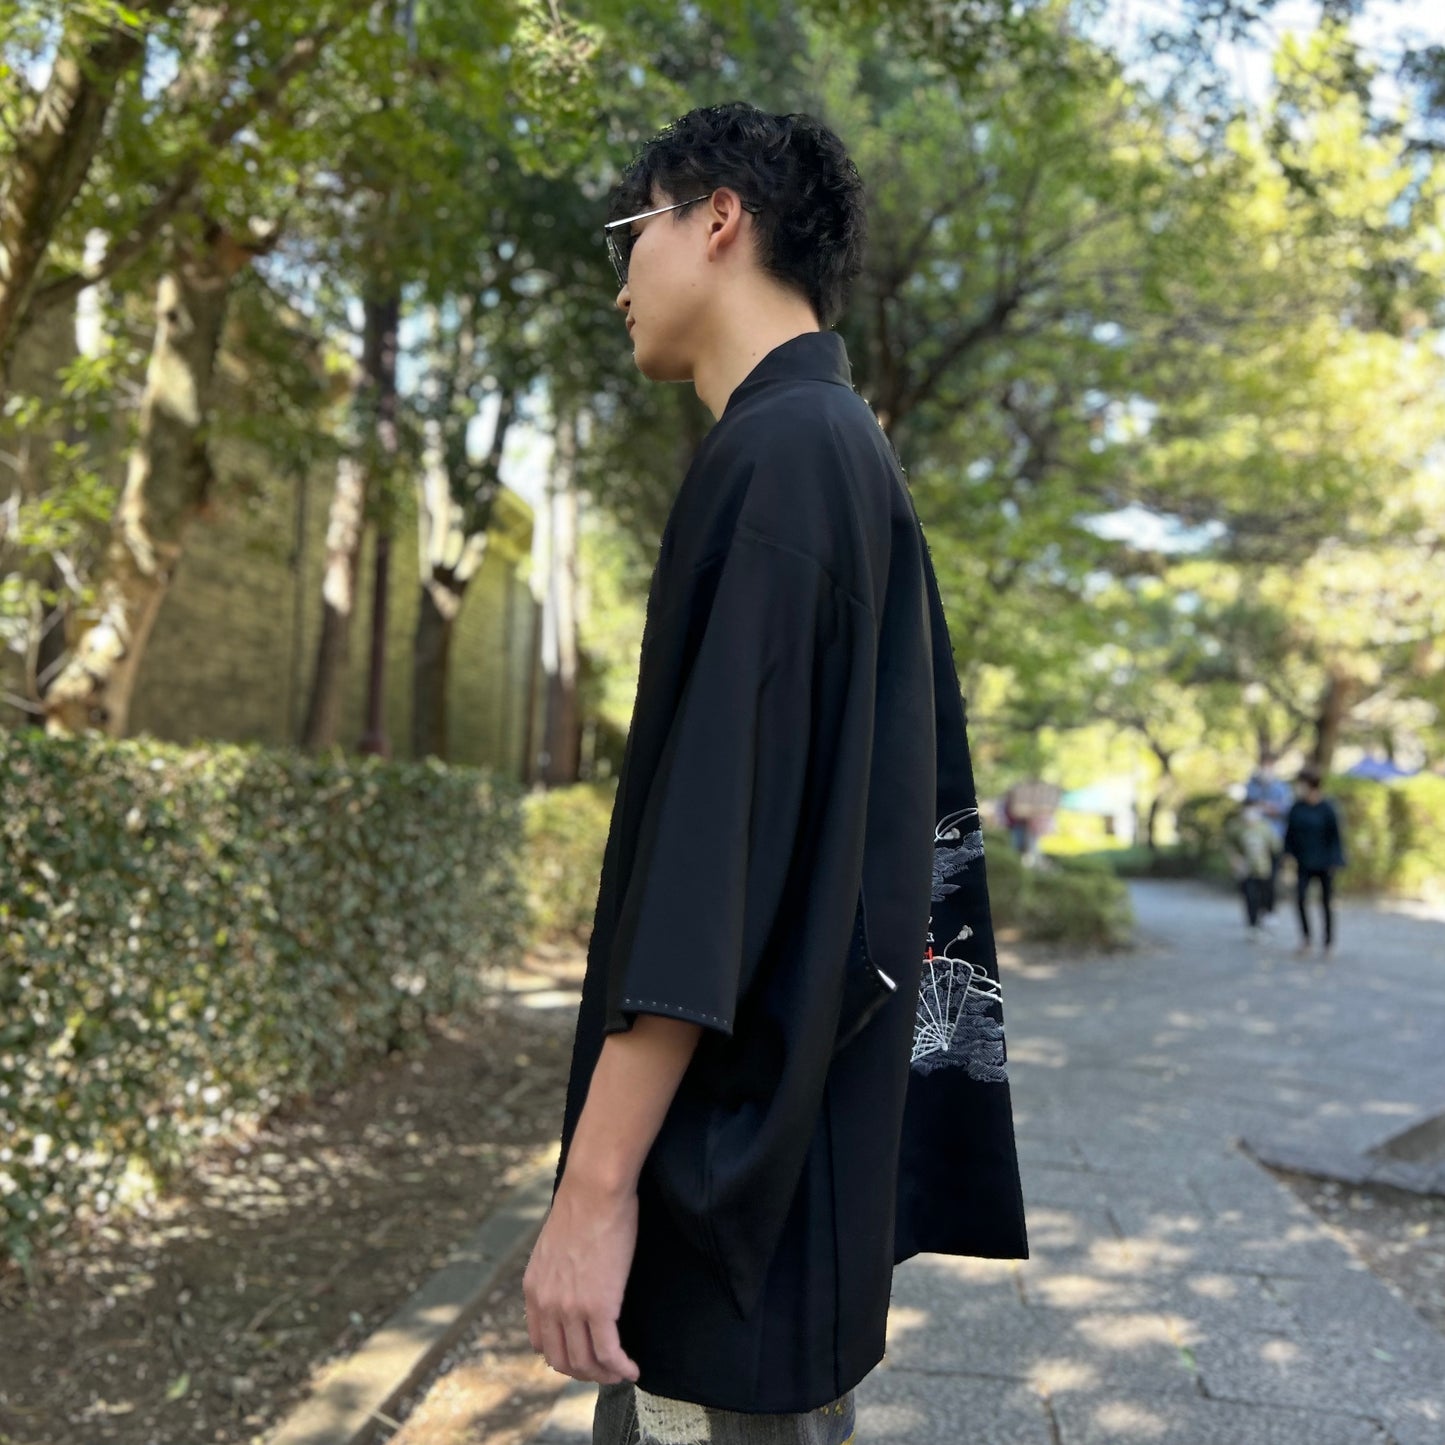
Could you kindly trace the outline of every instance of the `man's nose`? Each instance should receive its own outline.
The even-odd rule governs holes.
[[[625,314],[626,314],[630,307],[630,292],[627,284],[624,283],[618,293],[615,303],[616,307]]]

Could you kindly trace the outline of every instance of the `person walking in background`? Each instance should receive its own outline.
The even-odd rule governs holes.
[[[1307,905],[1310,886],[1315,880],[1319,881],[1324,918],[1323,952],[1328,956],[1334,947],[1333,876],[1346,862],[1341,826],[1335,806],[1323,796],[1321,772],[1314,768],[1305,768],[1298,780],[1299,797],[1290,810],[1287,819],[1283,849],[1296,861],[1298,911],[1301,930],[1300,954],[1308,953],[1311,946],[1311,932]]]
[[[1041,852],[1041,841],[1051,830],[1054,812],[1062,795],[1058,786],[1038,780],[1031,780],[1014,784],[1007,792],[1003,801],[1003,819],[1013,845],[1025,867],[1039,866]]]
[[[1240,810],[1229,833],[1228,848],[1231,867],[1240,886],[1251,936],[1257,934],[1278,864],[1279,846],[1277,835],[1257,804],[1246,803]]]
[[[1015,816],[1011,803],[1013,798],[1012,788],[1005,796],[1000,807],[1001,820],[1008,833],[1010,843],[1022,860],[1026,860],[1031,846],[1032,836],[1029,822],[1027,818]]]
[[[1277,756],[1267,748],[1261,753],[1259,764],[1246,783],[1244,802],[1257,807],[1263,819],[1275,835],[1270,876],[1262,892],[1262,914],[1272,914],[1277,904],[1278,875],[1284,854],[1284,841],[1288,815],[1294,800],[1291,786],[1277,773]]]

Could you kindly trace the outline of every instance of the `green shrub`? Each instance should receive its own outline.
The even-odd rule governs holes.
[[[463,1006],[480,989],[482,964],[503,961],[518,948],[524,913],[516,869],[522,829],[516,789],[479,773],[428,763],[354,762],[230,747],[188,750],[147,742],[0,737],[0,1099],[0,1246],[23,1262],[35,1247],[59,1237],[79,1205],[100,1210],[165,1180],[207,1136],[347,1075],[363,1061],[419,1039],[425,1019]]]
[[[1118,948],[1132,940],[1133,914],[1126,886],[1114,875],[1106,858],[1077,856],[1038,868],[1025,868],[1017,851],[1000,835],[988,839],[987,870],[991,914],[996,928],[1014,930],[1025,940],[1074,943],[1082,947]]]
[[[550,942],[565,939],[585,940],[593,923],[602,866],[616,789],[615,781],[608,784],[584,784],[529,794],[524,803],[526,846],[523,869],[533,936]]]
[[[1084,947],[1113,949],[1125,946],[1132,940],[1134,919],[1126,885],[1105,870],[1041,869],[1027,872],[1021,900],[1020,926],[1023,937],[1042,942],[1075,944]]]
[[[1391,806],[1392,789],[1377,782],[1365,779],[1342,777],[1327,781],[1326,792],[1339,810],[1348,866],[1340,875],[1341,886],[1352,891],[1373,892],[1388,889],[1395,875],[1397,863],[1397,844]]]
[[[1177,811],[1176,822],[1180,852],[1191,860],[1195,868],[1204,871],[1227,871],[1224,859],[1224,842],[1226,826],[1240,805],[1224,793],[1195,794],[1184,800]]]
[[[1117,877],[1148,877],[1151,873],[1152,854],[1145,844],[1136,844],[1122,847],[1076,854],[1069,856],[1051,855],[1051,861],[1063,868],[1086,871],[1090,868],[1101,868]]]
[[[1054,860],[1061,866],[1072,869],[1082,865],[1101,866],[1118,878],[1189,878],[1207,875],[1206,867],[1176,844],[1161,845],[1152,850],[1143,843],[1066,858],[1059,857]]]
[[[1061,871],[1078,874],[1112,877],[1116,874],[1108,856],[1101,853],[1079,852],[1081,853],[1050,855],[1051,866]]]
[[[1445,896],[1445,777],[1422,775],[1395,784],[1388,790],[1393,833],[1395,838],[1395,864],[1392,882],[1393,889],[1409,896]]]
[[[1017,928],[1021,921],[1022,901],[1026,872],[1020,855],[1011,845],[1002,828],[986,836],[986,873],[991,917],[996,928]]]

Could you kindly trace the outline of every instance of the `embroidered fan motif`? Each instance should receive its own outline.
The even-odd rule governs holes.
[[[980,968],[964,960],[938,956],[926,961],[919,995],[918,1016],[911,1060],[912,1067],[924,1075],[944,1066],[962,1066],[970,1077],[980,1082],[1006,1082],[1003,1027],[989,1010],[1002,1000],[998,985]]]
[[[973,930],[966,924],[941,952],[936,952],[931,918],[910,1064],[923,1075],[943,1066],[963,1067],[978,1082],[1006,1082],[1003,1027],[992,1011],[1001,1001],[1000,985],[982,968],[950,952],[954,947],[972,937]],[[936,827],[932,898],[936,904],[956,892],[961,885],[948,882],[984,853],[981,829],[975,827],[965,835],[964,826],[978,823],[978,810],[968,809],[945,817]]]
[[[951,848],[936,846],[933,861],[933,877],[932,900],[936,903],[956,891],[960,885],[947,883],[948,879],[965,870],[970,863],[983,856],[983,840],[981,830],[975,830],[964,837],[961,845]],[[954,828],[947,836],[957,837],[960,833]]]

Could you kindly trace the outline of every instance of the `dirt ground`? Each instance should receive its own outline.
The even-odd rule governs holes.
[[[1371,1271],[1386,1282],[1438,1331],[1445,1335],[1445,1197],[1418,1195],[1386,1186],[1363,1188],[1353,1187],[1277,1170],[1278,1176],[1361,1257]]]
[[[511,1183],[513,1170],[557,1137],[575,1011],[523,1009],[513,999],[437,1028],[421,1057],[389,1059],[350,1086],[211,1149],[176,1191],[141,1216],[101,1227],[68,1258],[52,1258],[31,1286],[15,1274],[0,1274],[0,1445],[254,1445],[299,1402],[319,1369],[351,1351],[471,1234]],[[582,959],[574,952],[535,957],[503,986],[534,991],[576,984]],[[486,1347],[485,1320],[467,1339]],[[498,1342],[515,1345],[502,1322]]]
[[[556,1138],[574,1015],[567,992],[580,978],[580,952],[537,954],[506,980],[493,1008],[435,1029],[433,1045],[422,1057],[390,1060],[350,1086],[211,1151],[177,1192],[142,1216],[98,1230],[71,1258],[52,1260],[34,1285],[0,1274],[0,1445],[256,1445],[301,1400],[320,1369],[353,1349],[468,1236],[510,1185],[514,1169]],[[488,1305],[432,1376],[398,1407],[388,1440],[394,1445],[521,1445],[535,1434],[564,1382],[531,1354],[521,1310],[521,1258],[493,1290]],[[1433,1326],[1445,1333],[1445,1201],[1384,1189],[1349,1189],[1296,1175],[1280,1176]]]
[[[434,1378],[421,1386],[397,1411],[399,1430],[388,1438],[388,1445],[526,1445],[539,1431],[559,1393],[568,1381],[548,1368],[529,1346],[521,1295],[525,1258],[521,1258],[498,1284],[482,1317],[444,1360]]]

